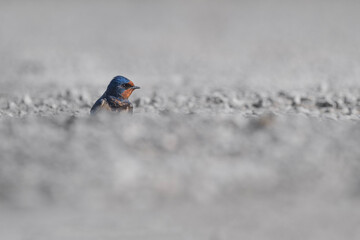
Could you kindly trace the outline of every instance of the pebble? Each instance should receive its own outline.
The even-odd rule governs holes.
[[[342,109],[341,113],[345,115],[351,115],[352,114],[352,110],[353,109],[349,108],[346,107]]]
[[[18,107],[17,104],[12,101],[9,101],[8,104],[8,109],[12,111],[17,110]]]
[[[323,98],[319,99],[316,101],[316,106],[320,108],[321,108],[333,107],[333,104],[329,101]]]
[[[299,95],[297,95],[293,97],[293,104],[298,105],[302,104],[301,103],[301,96]]]
[[[34,105],[33,104],[33,102],[31,98],[27,93],[25,96],[24,94],[22,101],[25,105],[30,106]]]
[[[244,101],[234,97],[235,98],[231,98],[229,102],[229,106],[236,109],[239,109],[245,106],[245,102]]]
[[[348,94],[348,96],[347,94],[344,98],[344,103],[348,105],[355,105],[357,100],[354,96]]]
[[[263,101],[264,100],[260,99],[258,100],[251,105],[256,108],[261,108],[263,105]]]

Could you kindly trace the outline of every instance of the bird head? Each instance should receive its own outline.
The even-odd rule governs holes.
[[[139,89],[140,87],[134,85],[134,83],[128,79],[122,76],[118,76],[114,77],[108,86],[106,92],[107,95],[117,97],[117,98],[128,99],[129,97],[135,89]]]

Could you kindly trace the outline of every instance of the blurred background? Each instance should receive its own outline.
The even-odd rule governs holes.
[[[359,239],[360,203],[359,145],[360,139],[360,33],[358,29],[360,2],[353,0],[336,1],[234,0],[171,0],[93,1],[0,0],[0,235],[2,239],[18,240],[81,239],[204,239],[211,240],[234,239]],[[124,115],[89,117],[89,109],[115,75],[124,75],[141,87],[130,98],[136,108],[132,116]]]
[[[248,85],[254,88],[299,88],[323,82],[334,84],[348,85],[357,84],[360,57],[359,42],[360,34],[355,27],[359,17],[358,12],[360,3],[351,0],[341,1],[285,1],[281,0],[261,1],[213,1],[198,0],[192,1],[96,1],[11,1],[1,0],[0,14],[1,89],[26,89],[40,85],[72,86],[76,85],[88,87],[106,85],[113,76],[123,74],[147,88],[154,86],[165,85],[187,86],[191,84],[220,86],[219,85],[239,86]]]

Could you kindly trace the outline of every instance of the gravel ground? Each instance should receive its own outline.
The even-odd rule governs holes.
[[[315,88],[304,92],[259,92],[227,90],[209,90],[186,95],[172,94],[161,96],[155,94],[133,99],[136,107],[134,114],[89,116],[89,108],[96,97],[86,92],[65,91],[36,97],[26,96],[2,99],[0,136],[4,139],[0,149],[1,159],[0,203],[4,210],[2,231],[11,239],[145,239],[223,239],[243,237],[258,239],[279,239],[298,238],[321,239],[358,238],[360,233],[356,230],[360,215],[356,209],[359,203],[359,127],[359,91],[355,89],[336,91]]]
[[[359,239],[360,206],[360,147],[360,63],[359,32],[354,30],[354,23],[359,21],[359,4],[353,1],[245,1],[124,1],[75,1],[4,1],[0,2],[0,170],[0,239],[20,240],[79,239],[202,239],[211,240],[234,239]],[[135,107],[134,114],[105,114],[89,116],[90,107],[103,92],[112,76],[123,74],[142,87],[130,97]]]
[[[247,117],[259,116],[270,112],[279,115],[296,114],[310,117],[329,118],[335,120],[358,120],[360,111],[360,88],[343,89],[329,90],[326,85],[323,85],[300,91],[288,91],[284,90],[276,91],[253,91],[249,89],[217,89],[202,88],[192,92],[174,91],[167,89],[160,89],[142,97],[133,97],[132,101],[136,109],[136,113],[148,113],[164,115],[173,114],[235,114]],[[97,98],[90,93],[95,91],[65,89],[58,92],[37,93],[36,97],[29,95],[0,97],[0,117],[7,118],[20,118],[32,116],[50,117],[53,116],[66,116],[83,117],[88,115],[90,107],[92,106]]]

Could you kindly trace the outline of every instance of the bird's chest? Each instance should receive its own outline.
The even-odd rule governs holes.
[[[110,109],[115,112],[132,112],[133,110],[133,108],[131,104],[128,105],[123,106],[119,106],[113,107]]]
[[[120,100],[115,98],[111,98],[107,100],[110,107],[111,111],[118,112],[131,112],[133,111],[133,107],[131,103],[127,100]]]

